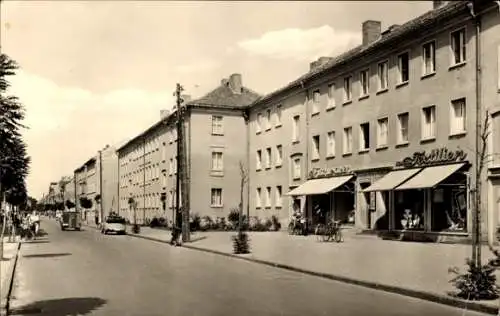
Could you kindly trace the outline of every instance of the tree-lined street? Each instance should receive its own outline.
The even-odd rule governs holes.
[[[127,236],[105,236],[88,227],[85,231],[61,231],[55,222],[45,219],[41,227],[49,234],[34,242],[23,244],[17,268],[11,307],[11,315],[49,315],[53,316],[74,315],[244,315],[448,315],[464,315],[463,310],[407,297],[340,283],[232,259]],[[481,315],[467,311],[465,315]]]

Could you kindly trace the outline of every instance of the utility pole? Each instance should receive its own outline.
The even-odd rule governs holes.
[[[184,89],[178,82],[174,94],[176,98],[176,120],[177,142],[176,167],[177,171],[176,180],[176,204],[175,227],[173,230],[173,239],[177,239],[179,236],[174,231],[177,229],[181,229],[183,242],[189,241],[189,204],[187,195],[188,191],[186,180],[187,172],[186,168],[185,145],[184,128],[183,123],[184,107],[182,106],[184,101],[181,96],[181,94]],[[181,198],[180,194],[182,190],[182,209],[180,205]]]
[[[102,223],[104,218],[103,205],[103,188],[102,190],[103,181],[102,176],[103,178],[103,171],[102,154],[102,150],[99,150],[99,191],[100,199],[99,197],[100,209],[100,217],[99,224],[101,224]]]

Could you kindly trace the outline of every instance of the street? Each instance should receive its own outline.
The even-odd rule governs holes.
[[[118,316],[133,315],[141,316],[168,315],[301,315],[385,315],[481,315],[430,302],[346,284],[225,257],[127,236],[102,235],[92,228],[86,228],[82,231],[61,231],[54,220],[43,218],[41,227],[47,234],[36,241],[23,244],[16,271],[15,282],[11,304],[11,315],[45,315],[49,316],[94,315]]]

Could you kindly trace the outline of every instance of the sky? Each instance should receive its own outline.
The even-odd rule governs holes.
[[[49,183],[70,174],[104,146],[120,144],[138,134],[160,119],[161,109],[170,109],[174,103],[173,92],[177,82],[182,84],[186,93],[196,98],[217,87],[222,79],[233,73],[240,73],[245,86],[261,94],[269,93],[285,85],[308,71],[309,63],[321,56],[335,56],[361,43],[361,23],[366,20],[381,20],[383,30],[394,24],[401,24],[431,9],[433,2],[425,1],[302,1],[292,2],[280,1],[252,2],[208,1],[204,2],[186,1],[6,1],[1,4],[1,51],[17,61],[21,68],[12,79],[9,94],[19,97],[26,110],[25,125],[29,126],[23,133],[32,161],[27,182],[29,194],[38,199],[48,190]]]

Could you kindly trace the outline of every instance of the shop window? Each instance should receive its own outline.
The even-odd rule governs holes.
[[[466,187],[467,179],[465,174],[458,172],[449,177],[436,188],[431,191],[431,214],[432,220],[431,231],[447,231],[451,232],[462,231],[466,231],[467,225],[467,192]]]
[[[424,230],[424,225],[425,221],[424,214],[425,201],[424,190],[408,190],[404,191],[395,191],[395,224],[397,230]]]

